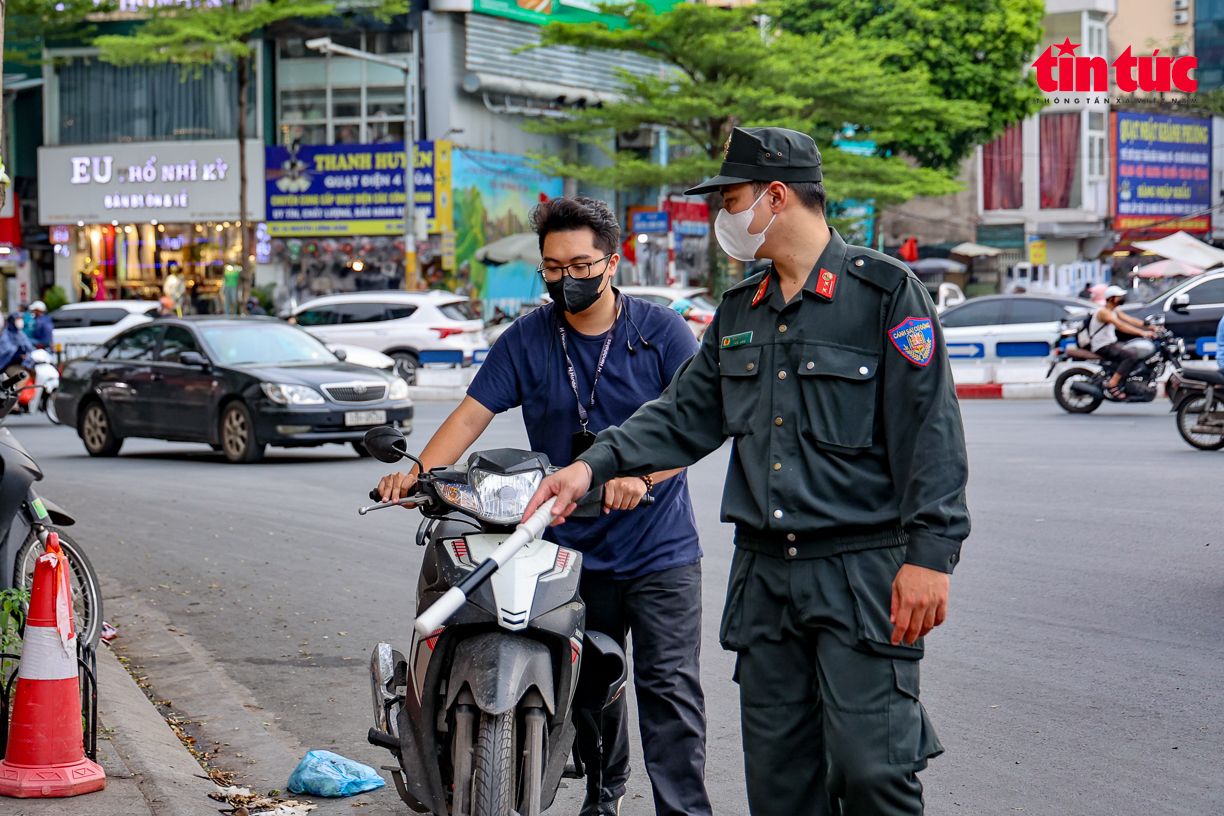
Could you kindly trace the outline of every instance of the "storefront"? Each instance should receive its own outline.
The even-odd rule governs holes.
[[[241,268],[238,144],[232,140],[217,140],[44,147],[39,149],[39,223],[48,227],[56,252],[56,281],[72,300],[153,299],[166,294],[176,299],[185,313],[215,313],[224,311],[226,273]],[[263,177],[263,144],[249,140],[247,150],[248,178]],[[263,196],[250,195],[247,216],[255,222],[264,220]]]

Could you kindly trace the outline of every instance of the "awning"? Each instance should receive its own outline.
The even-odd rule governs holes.
[[[964,242],[953,247],[949,250],[950,254],[958,255],[971,258],[985,256],[990,257],[994,257],[1002,254],[1004,250],[971,242]]]
[[[1168,259],[1204,269],[1208,269],[1224,263],[1224,251],[1197,239],[1182,230],[1161,239],[1149,241],[1132,241],[1132,246],[1145,251],[1149,251]]]
[[[1189,265],[1173,260],[1165,260],[1148,264],[1135,269],[1133,275],[1142,278],[1169,278],[1183,276],[1192,276],[1201,274],[1205,271],[1200,267]]]

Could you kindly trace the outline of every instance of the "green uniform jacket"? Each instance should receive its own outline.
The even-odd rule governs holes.
[[[831,239],[800,295],[786,304],[772,269],[729,289],[696,355],[678,370],[668,389],[618,427],[607,428],[580,458],[591,466],[595,485],[620,475],[633,476],[691,465],[720,446],[728,435],[735,439],[723,500],[722,521],[737,524],[737,545],[790,557],[806,558],[907,543],[906,562],[950,573],[971,527],[966,504],[967,458],[959,406],[936,310],[922,282],[902,264],[870,249],[849,246],[831,229]]]

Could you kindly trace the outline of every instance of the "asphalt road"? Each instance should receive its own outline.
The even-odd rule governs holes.
[[[975,521],[953,584],[949,621],[929,638],[922,695],[947,750],[924,775],[929,814],[1202,814],[1224,812],[1224,633],[1224,528],[1220,521],[1224,453],[1194,452],[1178,436],[1166,404],[1105,407],[1090,417],[1065,415],[1050,401],[982,401],[963,404],[971,457],[970,507]],[[394,509],[359,518],[355,510],[386,467],[334,446],[313,451],[272,452],[265,464],[233,467],[201,446],[134,440],[116,460],[89,459],[71,429],[49,427],[42,418],[14,418],[7,424],[46,469],[42,491],[82,520],[73,533],[123,598],[155,609],[202,650],[261,714],[300,746],[330,749],[378,767],[390,756],[364,743],[369,716],[366,662],[375,641],[406,642],[420,551],[411,543],[417,514]],[[708,784],[717,814],[746,814],[733,661],[717,645],[717,625],[731,552],[731,529],[717,520],[727,446],[691,470],[692,493],[705,549],[703,678],[709,715]],[[635,750],[634,775],[622,813],[633,816],[652,813],[649,783]],[[496,420],[480,446],[525,446],[520,419],[512,414]],[[412,443],[418,450],[452,406],[422,403]],[[369,795],[367,814],[409,812],[388,788]],[[581,785],[570,785],[551,812],[577,813]],[[221,745],[220,763],[242,767]]]

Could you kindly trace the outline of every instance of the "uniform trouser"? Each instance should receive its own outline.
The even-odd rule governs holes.
[[[633,668],[645,765],[652,784],[657,816],[706,816],[712,812],[704,783],[706,749],[704,696],[698,679],[701,630],[701,566],[699,562],[630,579],[613,579],[583,576],[579,593],[586,604],[586,628],[612,636],[624,648],[628,631],[633,633]],[[625,693],[601,712],[576,711],[579,753],[587,771],[588,791],[609,800],[623,796],[629,776],[629,716]]]
[[[740,549],[735,553],[721,635],[724,647],[739,652],[736,674],[741,694],[741,719],[750,812],[755,816],[916,816],[923,812],[922,786],[916,774],[943,750],[918,698],[921,640],[913,647],[891,646],[891,583],[905,556],[902,545],[797,561]]]

